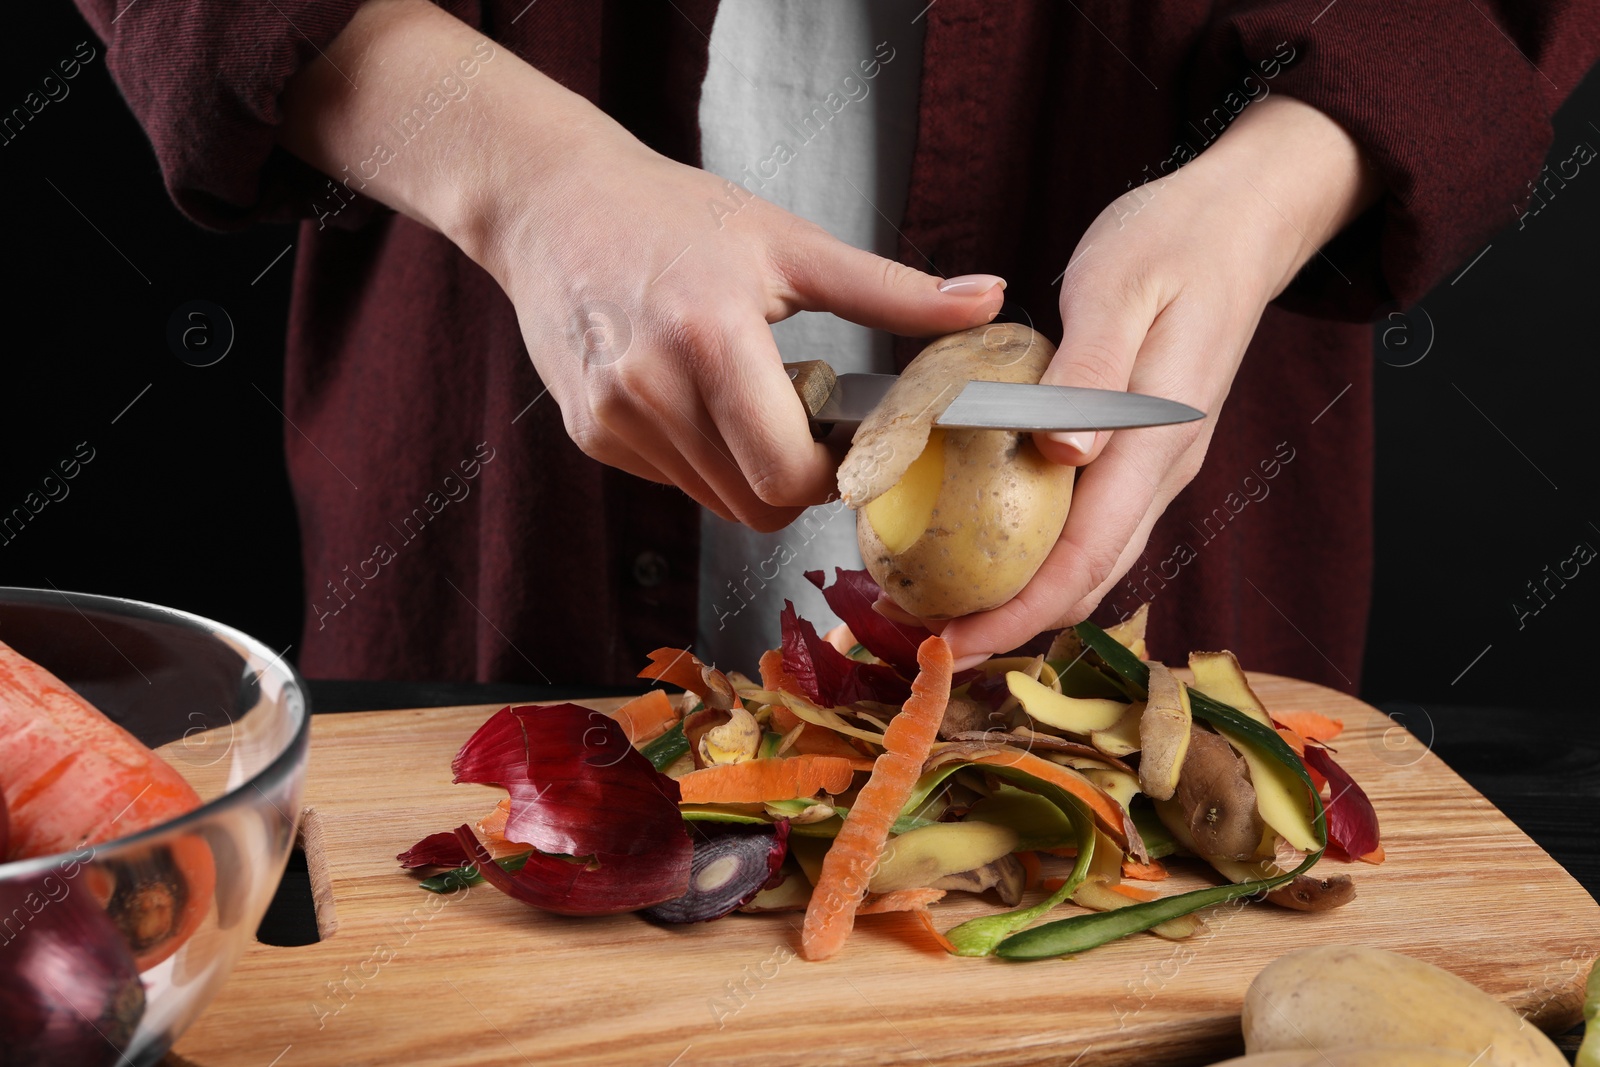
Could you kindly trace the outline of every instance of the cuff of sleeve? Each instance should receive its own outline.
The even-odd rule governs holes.
[[[201,225],[220,230],[240,229],[255,223],[314,217],[342,227],[356,226],[384,208],[369,199],[334,187],[338,184],[277,146],[281,96],[291,77],[319,57],[355,15],[363,0],[276,0],[247,14],[229,4],[140,4],[109,26],[107,65],[151,142],[170,196],[182,212]],[[482,24],[478,0],[435,0],[442,7],[472,25]]]
[[[1224,19],[1209,33],[1196,80],[1195,107],[1204,109],[1219,102],[1232,114],[1233,102],[1279,91],[1315,107],[1342,125],[1360,145],[1385,187],[1382,199],[1312,258],[1278,302],[1290,310],[1356,322],[1374,317],[1385,305],[1415,303],[1447,272],[1514,217],[1528,180],[1537,174],[1553,136],[1542,78],[1474,4],[1395,6],[1384,0],[1338,0],[1313,21],[1271,5]]]

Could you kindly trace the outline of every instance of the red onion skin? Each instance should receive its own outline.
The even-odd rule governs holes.
[[[145,995],[134,961],[115,926],[84,886],[56,871],[32,879],[0,881],[0,1067],[98,1067],[121,1062],[145,1008]]]
[[[780,619],[783,670],[796,682],[805,696],[824,707],[837,707],[863,700],[899,705],[910,695],[910,684],[887,664],[869,664],[849,659],[821,638],[812,623],[798,616],[791,601],[785,600]]]
[[[806,571],[803,576],[820,590],[829,606],[847,625],[858,642],[905,677],[914,677],[919,670],[915,651],[930,633],[926,628],[909,626],[892,621],[872,609],[872,604],[881,594],[881,589],[865,569],[849,570],[836,567],[833,585],[826,585],[823,570]]]

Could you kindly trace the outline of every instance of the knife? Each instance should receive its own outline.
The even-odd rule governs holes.
[[[1204,418],[1206,413],[1179,402],[1137,393],[1076,387],[972,380],[966,384],[933,424],[942,428],[1003,429],[1030,432],[1127,429],[1181,423]],[[837,375],[825,361],[811,360],[786,364],[786,369],[818,439],[840,430],[852,431],[873,411],[899,376],[886,374],[852,373]]]

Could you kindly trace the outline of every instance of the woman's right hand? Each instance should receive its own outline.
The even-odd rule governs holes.
[[[848,246],[819,228],[724,180],[654,153],[594,106],[497,46],[465,95],[435,118],[435,127],[385,166],[363,191],[446,234],[496,277],[513,302],[530,355],[574,442],[589,456],[647,479],[675,484],[717,514],[762,530],[775,530],[834,493],[834,461],[811,434],[772,337],[770,325],[799,311],[828,311],[866,326],[909,335],[938,335],[991,321],[1003,303],[999,279],[984,275],[946,281]],[[427,0],[369,0],[321,62],[300,73],[286,97],[285,145],[332,174],[384,121],[483,38]],[[336,64],[361,88],[344,86]]]

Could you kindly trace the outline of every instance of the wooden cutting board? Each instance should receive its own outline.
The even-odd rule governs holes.
[[[799,915],[738,916],[699,926],[665,929],[630,916],[578,919],[538,913],[484,886],[450,896],[429,895],[397,867],[393,857],[425,834],[477,820],[504,792],[450,784],[450,757],[495,706],[345,714],[314,719],[304,832],[324,940],[299,949],[252,945],[215,1003],[180,1041],[171,1061],[205,1067],[390,1064],[485,1065],[935,1064],[1205,1064],[1240,1051],[1238,1014],[1246,986],[1261,967],[1287,949],[1319,943],[1368,943],[1412,954],[1461,974],[1548,1030],[1566,1030],[1580,1019],[1580,987],[1600,947],[1600,907],[1565,871],[1415,738],[1366,704],[1320,686],[1257,674],[1252,681],[1269,708],[1316,710],[1345,720],[1338,758],[1368,792],[1381,819],[1388,861],[1380,867],[1323,861],[1319,873],[1352,873],[1359,896],[1340,911],[1303,915],[1260,904],[1214,908],[1206,931],[1181,944],[1142,934],[1071,960],[1024,963],[960,959],[929,951],[907,916],[864,917],[842,955],[820,965],[797,958]],[[963,893],[934,908],[941,929],[995,907]],[[1192,861],[1178,862],[1164,892],[1203,884]]]

